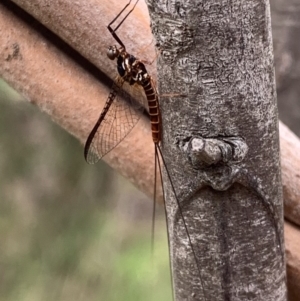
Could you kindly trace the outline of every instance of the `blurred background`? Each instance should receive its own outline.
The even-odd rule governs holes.
[[[151,237],[152,201],[103,162],[93,165],[88,165],[83,158],[83,146],[73,137],[51,121],[49,117],[30,104],[14,91],[4,82],[0,80],[0,250],[0,301],[42,301],[118,300],[171,300],[171,284],[170,280],[167,241],[163,211],[159,209],[156,224],[154,259],[151,254]]]

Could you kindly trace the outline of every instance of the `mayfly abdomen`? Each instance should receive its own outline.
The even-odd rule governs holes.
[[[145,83],[143,87],[148,101],[149,112],[151,125],[152,136],[153,142],[157,144],[160,141],[161,137],[161,121],[159,107],[158,98],[157,94],[154,89],[154,88],[150,79]]]

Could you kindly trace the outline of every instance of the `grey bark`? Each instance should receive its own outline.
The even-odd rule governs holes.
[[[153,32],[160,50],[158,65],[159,94],[178,93],[186,97],[160,98],[163,128],[162,150],[171,179],[164,173],[164,180],[174,288],[176,300],[286,300],[285,269],[283,238],[283,215],[278,134],[278,126],[269,5],[269,1],[160,1],[148,0]],[[175,193],[172,188],[172,183],[176,189]]]

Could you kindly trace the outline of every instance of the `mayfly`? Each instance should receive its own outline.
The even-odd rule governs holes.
[[[113,20],[108,24],[107,28],[120,47],[114,46],[109,46],[107,53],[108,58],[112,60],[117,60],[117,64],[118,78],[114,83],[108,97],[105,105],[95,125],[89,135],[86,142],[84,150],[84,157],[88,163],[94,164],[121,142],[133,128],[139,120],[140,112],[133,106],[124,106],[119,96],[125,95],[122,90],[122,84],[137,85],[143,88],[148,104],[152,135],[155,152],[155,175],[157,174],[157,165],[161,174],[160,159],[161,158],[174,193],[180,215],[183,221],[184,227],[196,262],[201,285],[202,283],[200,268],[196,259],[196,255],[187,226],[184,219],[182,210],[177,197],[172,181],[159,145],[161,138],[161,119],[157,92],[153,80],[147,71],[143,62],[127,52],[124,44],[116,33],[117,30],[134,9],[139,0],[136,1],[133,7],[125,16],[117,26],[113,30],[112,25],[126,9],[130,5],[131,0],[127,4]],[[154,188],[154,207],[153,212],[155,212],[155,204],[156,182]]]
[[[85,145],[84,154],[86,161],[91,164],[95,163],[110,151],[123,140],[138,122],[140,114],[135,106],[127,106],[123,105],[121,99],[119,98],[122,94],[122,87],[125,82],[131,85],[138,85],[142,87],[146,95],[148,103],[153,140],[156,145],[160,140],[160,116],[157,95],[151,76],[149,75],[143,62],[139,60],[127,52],[125,46],[119,37],[117,36],[116,31],[134,9],[139,0],[137,0],[134,6],[118,25],[114,30],[111,26],[129,5],[131,0],[112,21],[107,27],[114,38],[120,46],[119,49],[116,45],[108,47],[107,54],[108,58],[112,60],[117,59],[117,68],[119,76],[113,85],[105,105],[96,124],[89,135]]]

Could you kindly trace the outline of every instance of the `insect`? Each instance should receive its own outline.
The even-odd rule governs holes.
[[[117,36],[116,31],[132,11],[138,2],[137,0],[135,5],[118,25],[114,30],[111,25],[115,22],[125,9],[127,8],[131,1],[130,1],[107,27],[110,32],[120,46],[119,49],[116,45],[108,47],[107,54],[108,58],[112,60],[117,59],[118,78],[114,83],[105,105],[96,124],[87,139],[84,151],[84,156],[88,163],[95,163],[122,141],[125,137],[132,129],[138,121],[140,115],[137,108],[124,106],[119,97],[126,96],[122,91],[122,87],[125,82],[131,85],[138,85],[142,87],[146,95],[148,103],[150,119],[152,131],[152,136],[154,143],[160,142],[160,117],[157,94],[151,76],[149,75],[143,62],[139,60],[127,52],[125,46],[119,37]],[[114,99],[115,101],[113,106]]]
[[[118,78],[114,83],[108,97],[105,105],[95,125],[89,135],[86,142],[84,150],[84,157],[88,163],[94,164],[121,142],[135,126],[139,119],[140,114],[135,106],[125,106],[120,98],[122,96],[129,97],[124,93],[122,88],[123,84],[136,85],[142,87],[146,96],[150,119],[152,135],[155,153],[155,176],[157,173],[157,165],[161,174],[161,162],[164,167],[172,187],[177,203],[179,213],[183,221],[184,226],[198,269],[200,281],[202,283],[200,271],[187,226],[184,220],[183,213],[176,194],[172,181],[159,145],[161,138],[161,118],[159,106],[158,95],[153,80],[147,71],[143,62],[127,52],[124,44],[115,32],[122,24],[134,9],[139,0],[136,1],[133,7],[125,16],[117,26],[113,30],[112,25],[126,9],[131,4],[130,0],[115,18],[111,21],[107,27],[113,37],[120,47],[114,46],[109,46],[107,53],[109,59],[117,61]],[[153,215],[155,212],[156,182],[155,180],[154,193],[154,202]],[[153,240],[154,224],[153,222],[152,235],[152,246]]]

